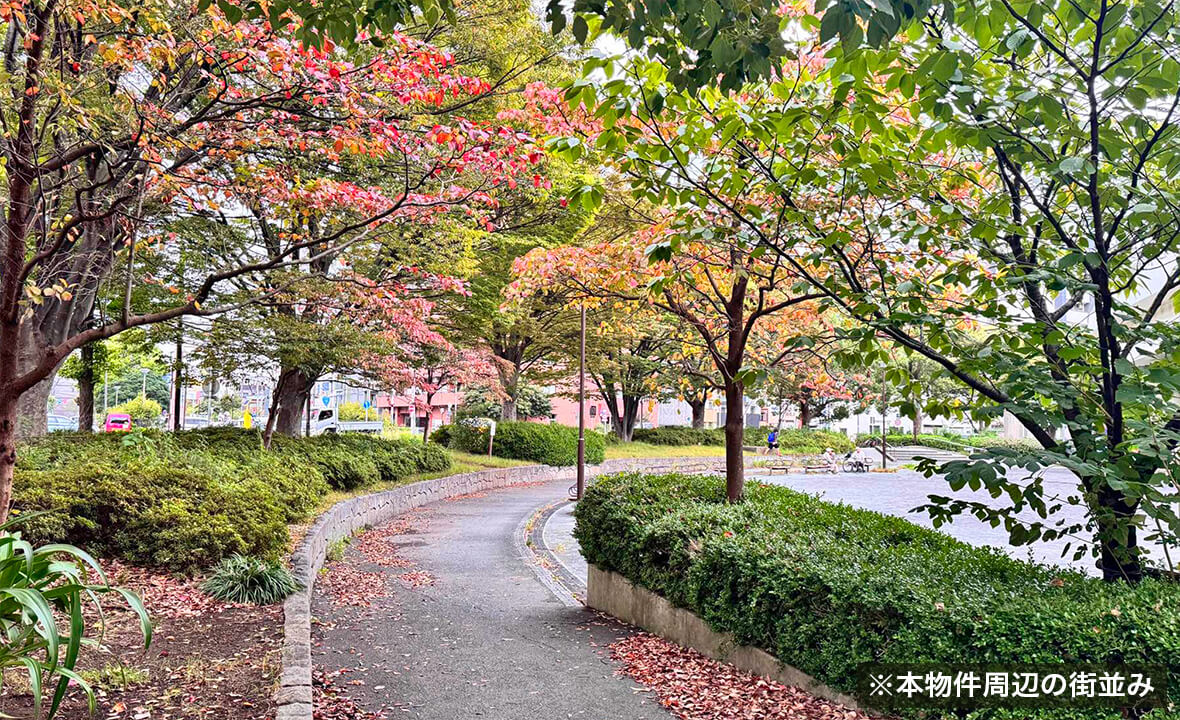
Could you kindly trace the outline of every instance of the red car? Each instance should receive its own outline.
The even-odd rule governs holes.
[[[122,413],[112,413],[107,415],[104,427],[104,432],[125,432],[132,430],[132,419],[130,415]]]

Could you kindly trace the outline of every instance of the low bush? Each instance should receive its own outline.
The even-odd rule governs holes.
[[[961,440],[948,438],[940,435],[926,434],[920,434],[916,440],[912,434],[889,433],[886,437],[886,441],[889,446],[916,446],[953,451],[963,452],[968,449],[966,442]],[[880,440],[880,435],[864,434],[857,437],[856,444],[861,447],[879,446]]]
[[[436,428],[430,435],[430,442],[447,448],[451,442],[451,431],[453,426],[450,424],[443,424]]]
[[[634,430],[632,437],[633,441],[665,446],[689,446],[694,445],[717,446],[723,446],[725,442],[724,432],[719,429],[699,429],[686,426],[662,426],[655,428],[642,428]]]
[[[972,448],[985,449],[1001,448],[1015,450],[1036,450],[1041,447],[1033,440],[1011,440],[992,435],[982,435],[966,438],[950,438],[942,435],[928,434],[919,434],[916,440],[911,433],[889,433],[886,439],[890,446],[918,446],[966,453],[970,453]],[[856,445],[863,447],[880,444],[880,435],[865,434],[857,437]]]
[[[851,452],[854,448],[853,442],[842,433],[828,430],[789,428],[778,431],[777,440],[783,454],[821,454],[829,447],[839,453]],[[765,448],[771,427],[765,426],[756,428],[745,428],[745,444]]]
[[[576,464],[578,431],[574,428],[556,424],[505,421],[497,424],[493,447],[493,455],[504,458],[524,460],[555,466],[567,466]],[[451,428],[451,448],[473,453],[486,453],[488,442],[488,426],[469,422],[460,422]],[[602,435],[597,433],[586,433],[586,462],[592,464],[601,463],[605,457],[605,441]]]
[[[276,560],[288,548],[287,524],[307,519],[331,488],[350,490],[378,481],[401,482],[417,474],[447,470],[452,462],[446,450],[414,440],[388,441],[366,435],[329,435],[307,439],[276,437],[269,452],[263,450],[258,431],[223,428],[171,434],[151,431],[114,434],[58,434],[21,447],[14,486],[14,507],[18,512],[53,511],[30,519],[23,531],[33,542],[69,542],[106,557],[122,559],[133,564],[191,572],[237,554]]]
[[[858,665],[869,662],[1157,664],[1170,669],[1172,701],[1180,699],[1180,584],[1147,579],[1140,584],[1107,583],[1069,571],[1025,563],[988,548],[976,548],[901,519],[833,504],[778,486],[749,486],[744,503],[726,504],[723,478],[698,476],[622,474],[592,484],[576,508],[576,536],[588,562],[623,575],[703,617],[716,630],[733,633],[739,643],[760,647],[836,689],[854,692]],[[1118,713],[1026,711],[1021,718],[1118,718]]]
[[[202,589],[211,596],[224,601],[260,605],[276,604],[300,589],[299,585],[287,568],[276,562],[252,556],[235,555],[221,561],[202,585]]]

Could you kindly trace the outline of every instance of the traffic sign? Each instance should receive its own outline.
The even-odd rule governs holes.
[[[371,407],[371,403],[368,399],[363,402],[363,408],[367,410]]]
[[[331,398],[328,396],[323,396],[321,399],[323,404],[325,407],[329,406],[331,402]]]

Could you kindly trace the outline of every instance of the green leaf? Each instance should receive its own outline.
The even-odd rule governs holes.
[[[572,26],[572,34],[579,44],[585,44],[589,30],[586,20],[580,15],[575,15]]]

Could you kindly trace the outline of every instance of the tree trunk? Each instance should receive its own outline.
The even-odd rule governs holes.
[[[691,427],[695,429],[703,429],[705,421],[705,411],[707,403],[707,394],[699,399],[691,399],[687,400],[691,410]]]
[[[501,358],[501,362],[497,363],[497,373],[502,388],[505,394],[501,408],[501,421],[517,421],[517,397],[519,392],[520,374],[520,368],[516,360]]]
[[[744,491],[744,395],[741,383],[730,380],[725,385],[726,419],[725,426],[726,450],[726,484],[727,498],[729,502],[737,502],[743,497]]]
[[[55,372],[35,385],[20,396],[17,405],[16,437],[21,440],[43,436],[48,433],[48,402],[51,392]]]
[[[1100,566],[1105,582],[1124,580],[1131,583],[1137,583],[1144,578],[1137,538],[1137,529],[1133,523],[1133,517],[1137,509],[1137,503],[1130,503],[1124,493],[1108,487],[1098,493],[1098,501],[1100,508],[1097,519],[1097,541],[1100,547]]]
[[[46,377],[24,392],[16,400],[16,415],[15,434],[17,441],[46,435],[48,431],[48,403],[56,371],[55,367]],[[17,360],[16,373],[22,373],[35,368],[44,349],[35,336],[30,322],[24,322],[17,333],[19,340],[16,350]]]
[[[912,433],[913,439],[916,443],[923,431],[924,419],[921,406],[918,400],[915,398],[914,405],[914,414],[912,426]]]
[[[812,412],[810,404],[806,401],[802,401],[799,405],[800,415],[800,429],[808,429],[812,420]]]
[[[95,409],[94,405],[95,389],[94,355],[95,343],[91,342],[83,346],[80,351],[81,371],[77,380],[78,390],[78,430],[83,433],[92,433],[94,429],[94,419]]]
[[[429,442],[429,438],[432,416],[432,412],[433,406],[432,402],[434,394],[432,393],[426,393],[426,399],[427,409],[425,421],[423,429],[423,443],[426,444]]]
[[[268,410],[268,418],[263,435],[263,448],[269,451],[273,437],[277,416],[278,405],[281,394],[281,390],[284,383],[284,377],[281,375],[272,393],[271,401]]]
[[[5,392],[0,392],[0,522],[6,521],[11,503],[16,453],[16,399],[12,394]]]
[[[315,378],[310,378],[302,368],[288,368],[281,372],[278,386],[276,390],[278,397],[274,431],[287,436],[296,437],[300,435],[304,408],[308,400],[311,387],[315,383]]]
[[[16,453],[18,396],[11,386],[17,375],[18,369],[18,339],[20,331],[19,321],[14,318],[12,322],[0,323],[0,522],[6,521],[11,503]]]
[[[517,407],[516,398],[511,395],[507,395],[502,401],[501,414],[501,421],[513,421],[517,420]]]
[[[608,403],[608,407],[611,411],[611,420],[612,430],[618,439],[623,442],[632,442],[635,426],[641,401],[641,397],[623,394],[621,409],[617,407],[617,403]]]

